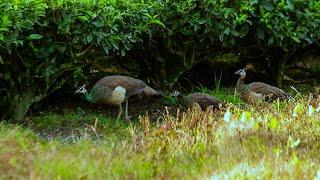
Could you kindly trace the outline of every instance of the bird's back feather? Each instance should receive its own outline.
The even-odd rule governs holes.
[[[141,80],[132,78],[127,76],[113,75],[115,76],[108,76],[103,78],[99,80],[96,84],[99,84],[99,86],[106,87],[111,89],[115,89],[117,86],[121,86],[126,89],[126,97],[129,97],[135,94],[141,93],[146,86],[147,86],[145,82]]]
[[[250,91],[255,93],[258,94],[262,94],[262,96],[271,96],[269,97],[273,100],[278,98],[282,99],[282,98],[286,99],[290,97],[290,95],[282,90],[282,89],[269,85],[265,83],[259,82],[254,82],[247,85],[249,87]]]
[[[123,88],[123,90],[125,90],[124,96],[125,94],[125,98],[128,98],[133,95],[143,93],[148,96],[163,96],[162,92],[157,91],[150,87],[146,85],[144,81],[126,76],[115,75],[113,76],[108,76],[101,79],[94,85],[90,92],[90,94],[92,98],[92,102],[96,103],[97,102],[101,102],[109,104],[119,104],[117,103],[121,98],[122,100],[122,95],[120,91],[115,91],[115,89],[119,87]],[[112,97],[115,96],[117,97]]]
[[[184,97],[185,100],[188,105],[192,104],[193,103],[198,103],[200,106],[202,110],[205,110],[208,106],[212,105],[214,109],[219,109],[219,104],[222,104],[222,102],[221,102],[213,96],[207,95],[209,94],[201,93],[193,93]]]

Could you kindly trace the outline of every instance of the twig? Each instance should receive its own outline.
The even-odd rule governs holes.
[[[165,119],[165,115],[158,109],[157,110],[159,113],[163,118],[164,119]]]
[[[300,94],[300,93],[294,86],[290,86],[290,88],[294,90],[296,93]]]

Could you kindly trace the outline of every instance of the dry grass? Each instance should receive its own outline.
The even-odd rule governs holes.
[[[213,179],[228,178],[258,178],[266,179],[273,178],[290,179],[294,178],[303,179],[320,178],[320,142],[320,110],[318,101],[309,101],[307,96],[292,102],[276,102],[272,104],[262,104],[255,106],[238,107],[230,104],[224,111],[214,113],[210,111],[202,112],[196,109],[185,112],[167,112],[156,122],[151,122],[148,116],[141,116],[138,124],[129,125],[124,123],[118,124],[95,115],[82,116],[81,119],[93,119],[86,121],[89,125],[82,135],[79,141],[71,143],[63,143],[59,141],[45,141],[38,137],[30,130],[5,124],[0,125],[0,160],[1,178],[41,178],[88,179],[122,178],[137,179],[157,178],[161,179],[170,178],[209,178]],[[103,140],[93,141],[84,135],[93,128],[97,129],[95,134],[103,135]],[[66,117],[66,115],[54,116],[57,119]],[[73,119],[77,118],[77,114],[71,114]],[[46,116],[46,121],[50,121],[50,116]],[[95,124],[96,117],[100,123]]]

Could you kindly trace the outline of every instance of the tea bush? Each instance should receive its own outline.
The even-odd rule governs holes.
[[[10,1],[2,0],[0,8],[1,25],[0,28],[0,55],[2,67],[5,71],[1,77],[1,83],[4,87],[6,91],[6,99],[9,104],[12,119],[21,121],[31,104],[38,102],[60,87],[71,78],[75,75],[79,75],[82,67],[101,61],[107,61],[109,56],[114,55],[123,56],[136,45],[142,43],[142,35],[147,32],[150,27],[158,22],[154,19],[150,19],[149,12],[155,8],[156,3],[146,3],[131,1],[99,1],[91,0],[75,1],[71,0],[59,1],[27,0]]]
[[[159,18],[165,25],[168,31],[161,31],[161,41],[160,48],[148,50],[155,59],[159,59],[166,65],[161,65],[167,70],[160,75],[166,78],[165,80],[171,81],[171,85],[175,83],[179,76],[201,62],[206,61],[213,63],[215,67],[220,60],[221,55],[232,52],[240,55],[240,59],[248,59],[252,61],[258,61],[268,67],[275,83],[280,87],[282,84],[284,65],[288,62],[295,60],[309,49],[312,44],[319,42],[320,32],[320,5],[319,1],[268,1],[262,0],[240,1],[227,1],[207,0],[203,1],[191,0],[178,0],[174,1],[162,1],[162,9]],[[237,61],[236,57],[229,59],[230,63]],[[247,57],[257,57],[250,59]],[[316,48],[320,48],[317,44]]]
[[[318,49],[320,32],[320,2],[311,0],[307,1],[278,1],[256,0],[239,2],[224,0],[207,0],[203,1],[193,0],[177,0],[173,1],[155,0],[144,1],[134,0],[54,0],[50,1],[38,0],[18,0],[14,1],[0,0],[0,61],[1,67],[0,82],[1,88],[5,93],[5,100],[10,110],[12,119],[21,121],[31,105],[42,100],[71,79],[80,77],[83,68],[102,63],[106,67],[111,57],[126,57],[126,59],[134,59],[134,70],[144,74],[155,83],[161,84],[165,88],[171,88],[175,85],[182,74],[204,61],[214,64],[218,62],[233,64],[249,56],[256,56],[260,63],[267,64],[275,82],[278,86],[282,86],[283,71],[286,63],[296,59],[313,45]]]

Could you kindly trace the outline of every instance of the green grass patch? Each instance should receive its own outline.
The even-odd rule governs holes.
[[[239,98],[239,97],[236,92],[235,89],[231,88],[222,88],[218,86],[214,89],[213,90],[206,88],[208,87],[200,86],[198,89],[198,91],[212,95],[216,97],[220,100],[226,102],[236,104],[240,104],[244,102]]]
[[[209,110],[204,112],[193,110],[182,111],[166,114],[157,122],[151,121],[148,116],[141,116],[138,121],[131,124],[123,121],[116,121],[98,113],[88,113],[66,112],[62,114],[45,114],[31,119],[35,124],[25,127],[0,123],[0,178],[81,179],[98,179],[102,177],[115,178],[145,179],[154,178],[185,178],[189,179],[200,178],[265,178],[265,179],[282,177],[288,179],[296,178],[301,179],[320,178],[319,152],[320,146],[320,109],[318,100],[310,101],[305,97],[291,102],[277,102],[255,106],[243,106],[229,105],[224,111],[214,113]],[[55,128],[68,127],[78,132],[78,140],[66,143],[59,139],[47,140],[41,136],[37,136],[38,129],[48,127]],[[91,138],[99,135],[99,139]]]

